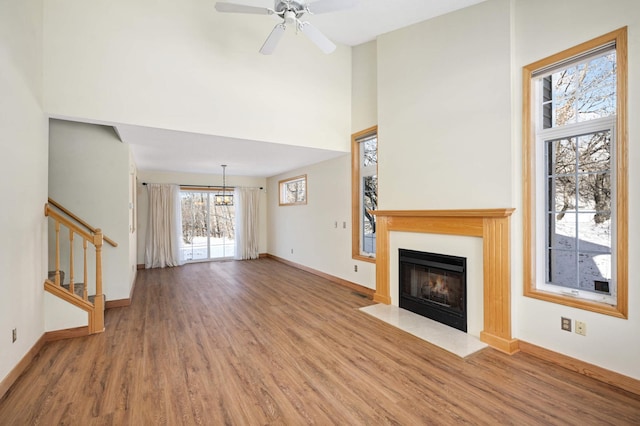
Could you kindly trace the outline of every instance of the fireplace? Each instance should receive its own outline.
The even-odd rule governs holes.
[[[399,307],[427,317],[465,332],[467,331],[466,287],[466,258],[454,256],[403,249],[399,249]]]

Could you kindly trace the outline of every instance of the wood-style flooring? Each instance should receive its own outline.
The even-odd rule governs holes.
[[[0,425],[272,425],[330,424],[349,425],[448,425],[461,423],[485,425],[507,424],[522,425],[640,425],[640,397],[524,354],[509,356],[488,348],[464,360],[357,310],[373,302],[326,280],[266,258],[254,261],[235,261],[193,264],[175,268],[139,271],[132,306],[107,310],[105,334],[48,343],[0,403]]]

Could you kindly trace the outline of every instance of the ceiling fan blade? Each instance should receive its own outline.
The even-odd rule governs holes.
[[[328,54],[332,52],[336,49],[336,45],[332,42],[323,34],[315,27],[308,22],[302,22],[300,26],[300,30],[315,44],[325,53]]]
[[[272,10],[267,8],[244,5],[232,3],[220,2],[216,2],[215,8],[218,12],[231,13],[239,13],[256,14],[267,15],[274,14]]]
[[[308,9],[311,14],[318,14],[351,8],[358,4],[358,0],[318,0],[313,2],[308,5]]]
[[[284,24],[277,24],[273,29],[261,48],[259,52],[265,55],[269,55],[272,54],[284,33],[286,28]]]

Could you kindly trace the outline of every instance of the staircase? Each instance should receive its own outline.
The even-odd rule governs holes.
[[[54,270],[50,271],[43,285],[46,291],[87,312],[88,316],[88,334],[104,332],[104,314],[105,298],[102,292],[102,251],[103,241],[107,241],[116,248],[117,243],[105,237],[100,229],[92,227],[55,201],[49,198],[49,202],[45,206],[45,215],[51,219],[55,228],[55,265]],[[61,247],[63,252],[65,260],[64,271],[61,267]],[[95,276],[88,274],[91,267],[95,272]],[[76,276],[81,276],[82,282],[76,282]],[[65,284],[65,275],[70,278]]]

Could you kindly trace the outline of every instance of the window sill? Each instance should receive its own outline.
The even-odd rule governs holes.
[[[533,298],[549,302],[589,311],[611,316],[624,319],[628,318],[627,311],[619,306],[614,306],[604,303],[596,302],[558,294],[539,290],[525,289],[524,296]]]
[[[286,206],[295,206],[306,205],[307,203],[305,200],[304,202],[286,203],[279,203],[280,208],[281,207]]]
[[[357,260],[370,263],[376,263],[376,258],[374,257],[369,257],[357,254],[358,255],[355,254],[351,257],[355,260]]]

